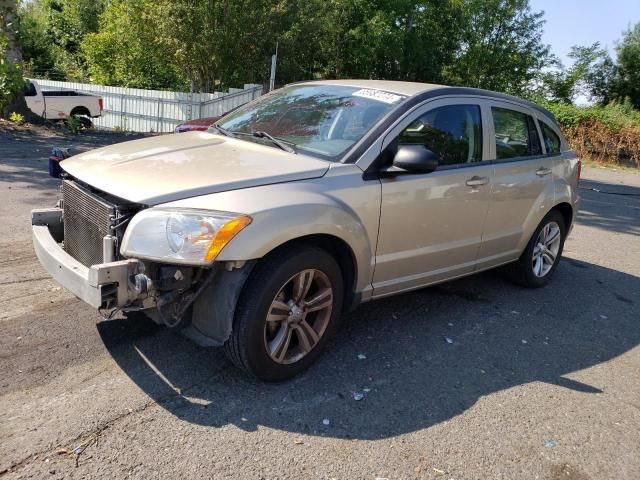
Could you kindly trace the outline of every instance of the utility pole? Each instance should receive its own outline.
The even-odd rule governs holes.
[[[278,48],[278,42],[276,42],[276,47],[275,54],[272,55],[271,64],[271,69],[270,82],[269,91],[272,91],[275,87],[276,66],[277,62]]]

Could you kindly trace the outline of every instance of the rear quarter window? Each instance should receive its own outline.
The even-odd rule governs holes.
[[[27,82],[23,88],[23,92],[25,97],[29,97],[36,96],[37,92],[35,86],[32,82]]]

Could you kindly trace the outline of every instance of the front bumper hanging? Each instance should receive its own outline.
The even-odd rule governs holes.
[[[130,259],[94,265],[90,267],[85,266],[66,252],[58,242],[63,240],[63,223],[62,208],[32,210],[32,235],[35,252],[40,262],[48,273],[59,283],[79,298],[95,308],[104,308],[125,307],[140,297],[141,292],[135,288],[134,276],[144,273],[144,266],[142,262],[136,259]]]

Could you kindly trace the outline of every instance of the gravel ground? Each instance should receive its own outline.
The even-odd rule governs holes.
[[[49,279],[34,257],[30,239],[29,209],[55,204],[58,183],[46,176],[46,157],[51,146],[81,145],[87,148],[131,138],[110,134],[83,135],[76,138],[0,130],[0,268],[0,478],[117,478],[376,479],[639,479],[640,475],[640,174],[633,172],[586,168],[583,174],[583,208],[565,248],[565,257],[552,284],[541,290],[525,290],[507,283],[499,273],[491,272],[365,305],[347,317],[342,331],[319,362],[305,374],[287,383],[267,385],[251,382],[228,364],[219,349],[204,349],[141,318],[106,320]]]

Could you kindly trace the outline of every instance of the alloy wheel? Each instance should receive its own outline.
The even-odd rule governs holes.
[[[265,346],[268,354],[273,361],[280,364],[289,364],[297,362],[311,351],[318,343],[325,332],[330,321],[333,307],[333,290],[329,278],[322,271],[314,269],[308,269],[300,272],[290,278],[281,288],[270,305],[265,321],[264,336]]]
[[[551,270],[556,261],[560,247],[561,241],[561,231],[560,227],[555,221],[551,221],[544,226],[539,233],[533,250],[532,261],[532,267],[534,275],[541,278],[547,275]]]

